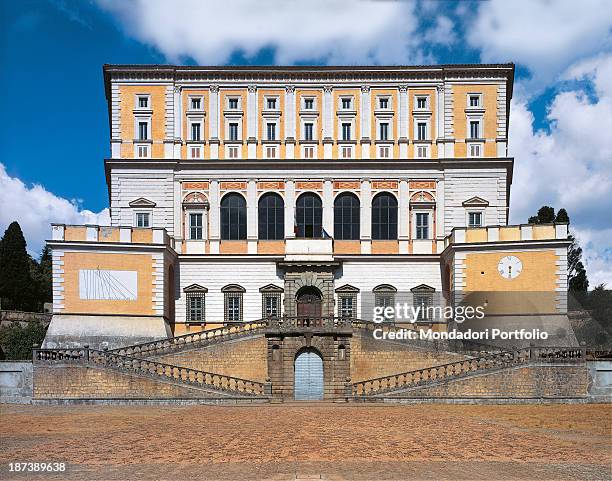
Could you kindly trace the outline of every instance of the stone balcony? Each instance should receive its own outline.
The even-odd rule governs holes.
[[[286,239],[285,261],[290,262],[326,262],[333,261],[333,239],[302,238]]]

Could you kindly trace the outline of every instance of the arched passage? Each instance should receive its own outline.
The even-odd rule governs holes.
[[[320,290],[313,286],[305,286],[298,290],[296,297],[297,307],[297,313],[298,317],[303,317],[316,318],[321,317],[322,311],[322,294]]]
[[[315,348],[309,347],[300,350],[296,356],[294,366],[294,396],[295,400],[322,400],[324,395],[324,383],[323,360],[321,355]]]

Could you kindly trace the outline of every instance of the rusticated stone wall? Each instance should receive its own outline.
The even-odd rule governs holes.
[[[462,379],[443,381],[434,385],[415,388],[388,397],[423,398],[515,398],[521,399],[534,398],[585,398],[588,393],[589,378],[588,371],[585,365],[535,365],[512,368],[490,373],[476,374]]]
[[[356,331],[352,337],[351,348],[351,374],[352,382],[357,382],[434,366],[466,359],[464,355],[451,352],[439,351],[416,346],[407,342],[396,342],[377,340],[373,339],[370,331],[361,332]]]
[[[52,366],[35,365],[34,369],[33,399],[169,399],[221,397],[200,389],[177,385],[169,382],[95,367],[56,364]]]
[[[227,341],[197,349],[154,357],[150,358],[163,363],[219,374],[260,382],[265,382],[267,375],[267,343],[265,338],[263,334],[252,337]]]

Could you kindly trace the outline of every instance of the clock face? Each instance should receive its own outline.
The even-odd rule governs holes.
[[[513,279],[519,276],[522,270],[522,262],[518,257],[514,256],[506,256],[501,258],[498,264],[498,270],[500,274],[503,278],[509,279]]]

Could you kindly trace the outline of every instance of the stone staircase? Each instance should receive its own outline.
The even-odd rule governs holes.
[[[120,355],[137,357],[141,358],[173,353],[189,349],[196,349],[219,343],[246,337],[262,331],[268,326],[267,320],[257,320],[250,322],[230,325],[214,329],[196,332],[161,340],[153,341],[122,347],[107,351],[107,352]]]
[[[436,384],[442,382],[456,380],[484,373],[494,372],[523,365],[538,363],[584,363],[586,359],[585,349],[562,347],[525,348],[491,353],[468,359],[430,367],[357,382],[352,384],[352,395],[354,399],[374,399]]]
[[[111,352],[84,348],[80,349],[34,349],[33,359],[34,365],[57,364],[101,368],[138,376],[201,390],[207,395],[216,395],[220,397],[239,398],[267,397],[270,392],[269,386],[265,383],[169,364]]]

